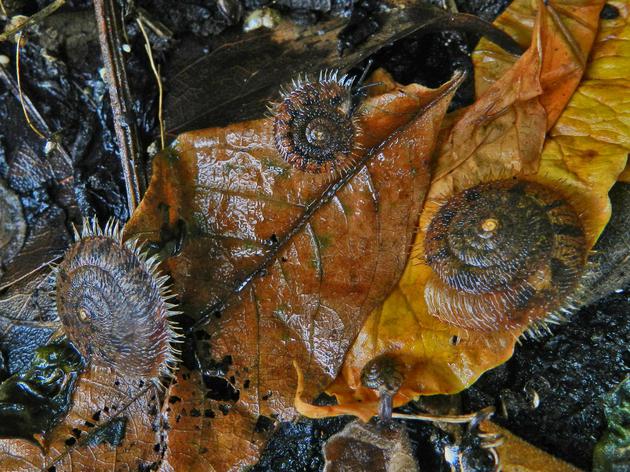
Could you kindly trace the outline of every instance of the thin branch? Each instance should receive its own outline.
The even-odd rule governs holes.
[[[165,149],[165,132],[163,116],[163,87],[159,71],[156,67],[153,57],[149,38],[144,28],[142,19],[138,18],[136,21],[145,40],[145,49],[158,86],[158,118],[160,130],[161,149]]]
[[[469,423],[478,417],[478,413],[474,413],[465,415],[442,415],[420,414],[407,414],[392,412],[392,418],[396,419],[407,420],[422,421],[446,423],[461,424]]]
[[[0,42],[6,41],[22,31],[25,28],[39,22],[43,19],[51,14],[65,4],[65,0],[55,0],[53,2],[22,22],[17,26],[6,32],[0,34]],[[5,16],[7,15],[4,5],[0,3]]]
[[[20,52],[23,41],[22,32],[20,31],[17,36],[16,51],[15,55],[16,69],[16,73],[17,85],[19,97],[20,104],[25,118],[29,126],[33,131],[36,134],[42,139],[47,140],[47,138],[32,122],[26,106],[24,100],[21,84],[20,56]]]
[[[130,214],[135,210],[146,187],[146,183],[143,172],[139,170],[139,148],[137,132],[131,106],[132,101],[122,55],[122,49],[121,32],[118,18],[113,0],[94,0],[94,6],[102,57],[105,69],[114,121],[114,126],[119,146],[121,163],[125,180],[128,208]]]

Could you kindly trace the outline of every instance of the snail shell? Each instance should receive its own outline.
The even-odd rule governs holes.
[[[492,331],[536,324],[564,305],[575,290],[586,263],[588,253],[584,231],[577,213],[564,197],[549,187],[529,181],[507,179],[481,184],[458,193],[443,204],[431,221],[424,240],[425,261],[433,269],[434,275],[430,277],[425,288],[425,298],[430,313],[451,324],[473,330]]]
[[[6,264],[10,262],[20,251],[24,242],[26,230],[26,224],[24,220],[21,203],[17,195],[12,191],[0,179],[0,276]]]
[[[352,112],[352,80],[344,76],[338,77],[338,71],[322,72],[318,81],[311,81],[307,78],[294,81],[290,90],[282,92],[282,101],[271,106],[275,144],[279,153],[287,162],[301,170],[311,173],[321,173],[350,165],[356,156],[359,126]]]
[[[110,220],[102,231],[95,222],[84,221],[82,235],[76,235],[77,241],[67,252],[57,271],[56,303],[59,317],[67,336],[87,359],[92,358],[113,367],[122,375],[152,380],[159,383],[159,376],[170,375],[177,362],[176,349],[172,346],[179,336],[170,317],[174,314],[173,305],[166,301],[170,296],[165,288],[166,276],[159,276],[157,269],[157,257],[148,258],[134,241],[123,242],[122,233],[117,224]]]
[[[380,393],[384,393],[392,395],[398,391],[402,384],[405,376],[404,367],[400,360],[396,356],[389,354],[382,354],[370,360],[363,368],[361,372],[361,382],[364,387],[370,388],[376,390]]]

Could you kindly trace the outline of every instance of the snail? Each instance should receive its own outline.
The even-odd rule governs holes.
[[[160,275],[157,269],[157,256],[148,257],[135,240],[123,241],[122,232],[118,224],[111,219],[102,230],[95,220],[90,221],[84,220],[82,233],[75,232],[76,242],[67,251],[63,260],[56,269],[56,304],[59,317],[66,335],[83,356],[115,368],[120,375],[160,382],[160,377],[171,375],[178,361],[174,345],[181,335],[170,318],[175,314],[174,305],[167,301],[171,296],[166,286],[168,276]]]
[[[21,203],[17,195],[6,186],[2,180],[0,180],[0,275],[1,277],[4,267],[18,254],[21,249],[24,242],[26,230],[26,224],[24,220]]]
[[[358,151],[357,139],[360,129],[354,110],[353,80],[345,75],[339,76],[337,71],[320,72],[319,80],[311,81],[307,77],[294,80],[290,89],[281,93],[281,101],[270,106],[273,122],[274,141],[278,152],[286,162],[307,173],[322,173],[344,168],[352,164]]]
[[[384,422],[390,421],[392,417],[393,400],[393,396],[397,393],[404,381],[404,367],[402,363],[395,355],[389,354],[382,354],[372,359],[365,365],[361,371],[361,382],[363,386],[377,391],[379,395],[379,418]]]
[[[569,303],[585,267],[588,253],[584,229],[575,210],[564,196],[548,186],[524,180],[506,179],[479,184],[453,195],[441,206],[429,224],[424,241],[424,260],[434,271],[425,288],[425,299],[430,313],[451,324],[470,330],[493,331],[523,326],[535,326]]]

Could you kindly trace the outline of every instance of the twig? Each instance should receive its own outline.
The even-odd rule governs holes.
[[[171,39],[173,37],[174,33],[161,22],[153,17],[144,9],[140,7],[136,7],[136,14],[138,18],[152,30],[155,34],[161,38]]]
[[[22,108],[23,113],[29,127],[42,139],[47,140],[47,138],[32,122],[24,102],[24,98],[21,85],[20,57],[21,44],[23,39],[22,36],[22,32],[20,31],[17,36],[17,40],[15,57],[16,65],[16,73],[17,85],[19,97],[20,104]]]
[[[160,129],[161,149],[165,149],[165,133],[163,117],[163,90],[162,83],[159,71],[156,67],[153,57],[150,42],[147,34],[143,26],[143,22],[139,17],[136,21],[145,40],[145,49],[158,86],[158,118]]]
[[[65,0],[55,0],[50,4],[31,16],[14,28],[6,32],[0,34],[0,42],[5,41],[20,32],[25,28],[34,24],[40,21],[51,14],[65,4]],[[7,14],[2,3],[2,9],[6,17]]]
[[[478,413],[473,413],[465,415],[442,415],[420,414],[406,414],[394,412],[391,417],[395,419],[408,420],[423,421],[445,423],[463,424],[472,422],[478,415]]]
[[[144,175],[139,169],[139,149],[137,132],[131,106],[132,101],[121,51],[122,45],[118,18],[113,0],[94,0],[95,13],[103,62],[106,72],[110,98],[114,119],[114,126],[119,146],[121,162],[125,181],[128,209],[131,214],[137,206],[146,187]]]

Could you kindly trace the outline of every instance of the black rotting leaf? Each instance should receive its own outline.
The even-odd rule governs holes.
[[[168,132],[174,135],[191,129],[224,125],[232,122],[261,117],[264,113],[269,101],[277,97],[278,88],[295,78],[286,71],[303,74],[315,74],[324,69],[335,68],[345,72],[385,46],[412,34],[450,29],[472,30],[486,35],[517,53],[520,49],[510,38],[470,15],[453,16],[441,10],[422,3],[402,8],[393,8],[386,13],[379,13],[380,30],[358,45],[352,40],[353,49],[340,57],[336,47],[338,35],[344,31],[345,22],[333,19],[302,30],[286,22],[275,30],[258,30],[244,35],[239,32],[226,33],[217,41],[208,46],[190,43],[182,56],[170,63],[165,71],[171,90],[165,100],[165,116]],[[345,32],[341,41],[349,41]]]
[[[66,343],[54,343],[37,349],[35,357],[29,369],[6,379],[0,386],[0,437],[18,437],[33,440],[35,435],[45,435],[68,411],[71,405],[70,401],[79,372],[84,366],[82,358],[72,346]]]
[[[55,319],[54,301],[51,296],[54,282],[47,270],[42,270],[25,279],[20,281],[4,291],[0,297],[0,330],[3,334],[0,338],[0,348],[4,353],[7,359],[6,369],[11,374],[26,370],[29,366],[38,346],[45,344],[58,326]]]
[[[120,446],[124,440],[126,428],[128,420],[127,417],[118,417],[113,419],[104,425],[88,433],[85,443],[90,446],[96,446],[104,442],[114,447]]]

